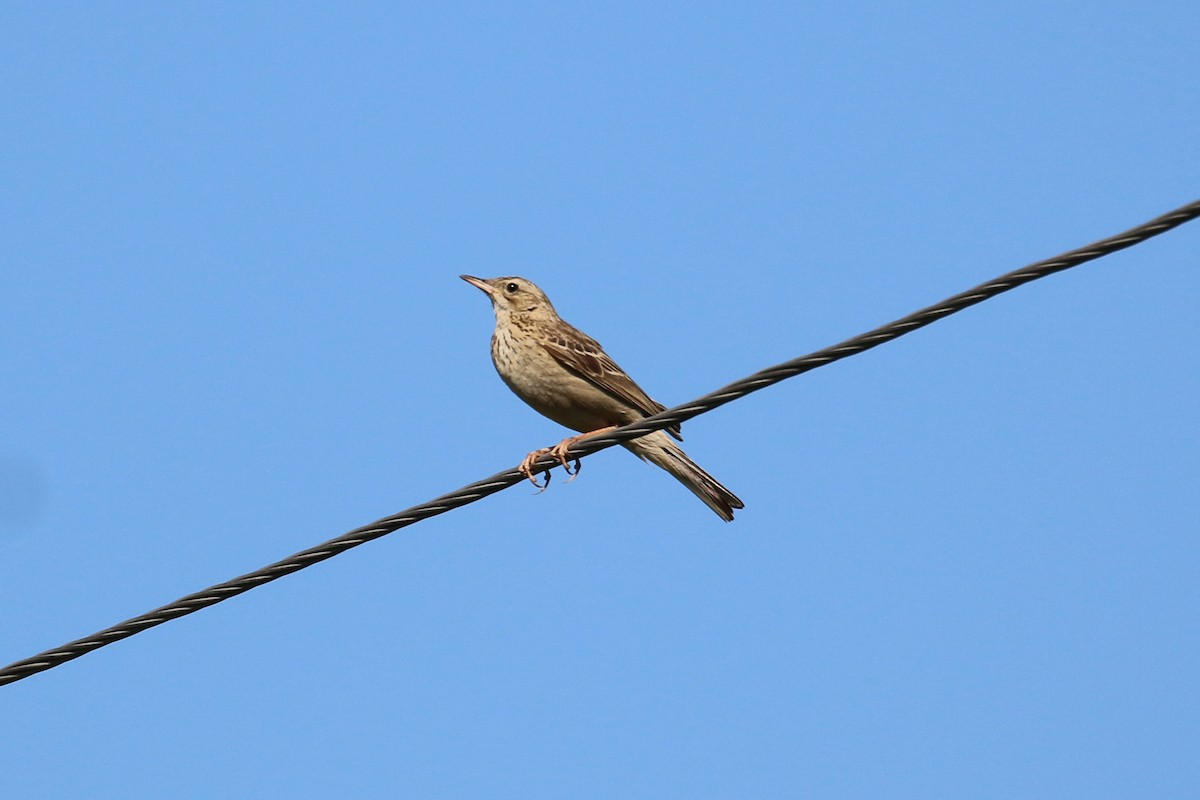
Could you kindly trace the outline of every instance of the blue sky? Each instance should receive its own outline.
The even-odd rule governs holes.
[[[291,4],[7,3],[0,7],[0,213],[4,221],[0,331],[0,664],[56,646],[510,466],[566,433],[513,398],[489,364],[489,304],[457,274],[523,275],[541,284],[565,318],[596,337],[651,395],[672,406],[761,368],[845,338],[1031,261],[1107,236],[1200,197],[1200,60],[1197,4],[848,4]],[[521,486],[0,690],[3,782],[13,797],[798,797],[1195,797],[1200,790],[1200,541],[1198,223],[1106,259],[1036,283],[888,345],[736,402],[685,425],[688,452],[747,502],[727,526],[666,475],[617,450],[589,458],[580,479],[537,496]]]

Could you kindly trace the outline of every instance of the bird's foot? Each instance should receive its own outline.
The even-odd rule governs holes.
[[[568,483],[578,475],[581,467],[581,459],[575,458],[573,469],[567,452],[572,445],[586,438],[613,430],[618,426],[613,425],[566,438],[553,447],[538,449],[527,454],[518,467],[518,471],[539,489],[539,493],[549,487],[551,473],[548,469],[543,472],[544,483],[538,483],[533,466],[541,456],[548,454],[556,458],[570,477]]]
[[[578,458],[574,460],[574,469],[570,468],[567,452],[572,445],[586,438],[613,430],[618,426],[609,426],[566,438],[549,450],[550,455],[557,457],[570,478],[568,478],[568,483],[577,477],[581,468],[581,462]]]
[[[533,485],[539,489],[538,494],[547,489],[550,483],[551,474],[548,468],[544,473],[544,484],[539,484],[534,472],[533,467],[536,461],[543,455],[550,452],[553,448],[541,448],[526,455],[519,466],[518,471],[526,477]]]
[[[576,436],[565,439],[560,443],[549,449],[549,454],[557,458],[562,465],[565,472],[570,476],[567,481],[569,483],[578,475],[581,465],[580,459],[575,459],[574,464],[574,468],[572,468],[566,454],[566,452],[572,444],[582,438],[582,436]]]

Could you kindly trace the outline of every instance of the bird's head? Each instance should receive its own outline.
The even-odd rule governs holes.
[[[502,315],[533,316],[545,315],[556,316],[553,307],[544,292],[529,280],[514,276],[483,279],[468,275],[460,275],[462,279],[483,291],[491,300],[498,318]]]

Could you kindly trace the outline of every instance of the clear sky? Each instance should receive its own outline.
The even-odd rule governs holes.
[[[567,432],[521,404],[496,377],[488,356],[490,307],[458,274],[528,276],[656,398],[669,405],[875,326],[1018,266],[1117,232],[1200,197],[1200,4],[1170,3],[849,3],[305,3],[3,3],[0,14],[0,665],[36,654],[505,468]],[[687,452],[742,497],[747,507],[727,526],[668,476],[615,449],[590,458],[577,482],[513,489],[0,690],[0,772],[6,796],[47,798],[376,797],[1193,798],[1200,795],[1200,313],[1200,222],[1130,250],[1021,289],[883,347],[762,392],[686,424]]]

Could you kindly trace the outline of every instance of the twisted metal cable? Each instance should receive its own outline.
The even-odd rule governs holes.
[[[887,324],[834,345],[763,370],[702,397],[602,435],[593,436],[570,447],[567,456],[574,460],[697,416],[776,383],[883,344],[964,309],[1029,282],[1133,246],[1200,216],[1200,199],[1125,232],[1014,271]],[[376,521],[257,570],[210,587],[96,633],[0,668],[0,685],[12,683],[61,664],[165,622],[190,614],[410,525],[481,499],[526,480],[514,467],[468,485],[430,501]],[[534,466],[539,473],[559,465],[557,459],[548,455],[539,458]]]

